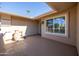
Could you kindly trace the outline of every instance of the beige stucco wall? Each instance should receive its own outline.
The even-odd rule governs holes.
[[[77,6],[73,7],[67,10],[54,14],[48,15],[50,16],[46,16],[42,18],[41,17],[41,21],[44,21],[44,24],[41,24],[41,33],[42,37],[47,38],[53,40],[54,40],[67,44],[74,45],[75,47],[76,43],[76,7]],[[56,35],[52,34],[54,35],[46,33],[46,29],[45,31],[46,28],[45,21],[48,17],[49,18],[59,15],[63,15],[61,14],[67,14],[67,18],[68,22],[66,25],[68,25],[67,29],[68,27],[68,32],[67,36],[62,36]]]
[[[13,26],[27,26],[26,35],[26,36],[31,35],[38,34],[38,24],[36,20],[35,21],[33,20],[28,19],[19,17],[13,16],[6,14],[1,14],[1,18],[0,16],[1,20],[5,20],[4,19],[11,22],[10,25]],[[8,23],[7,22],[7,24],[8,24]]]
[[[36,20],[32,20],[20,17],[13,16],[6,14],[0,14],[0,23],[1,21],[0,28],[1,28],[0,35],[0,46],[2,50],[4,48],[2,48],[4,44],[3,36],[2,32],[3,33],[2,31],[5,31],[5,33],[8,28],[8,32],[9,31],[13,32],[11,31],[15,30],[15,28],[19,30],[23,30],[25,33],[22,34],[25,36],[35,35],[38,34],[38,22]],[[2,26],[3,25],[8,25],[10,26]],[[10,35],[9,39],[11,37]],[[26,28],[27,26],[27,30]],[[18,27],[19,26],[21,27]],[[4,27],[4,28],[3,29],[3,27]],[[1,25],[1,24],[2,24],[2,25]]]
[[[79,56],[79,4],[78,2],[77,9],[77,42],[76,40],[77,44],[77,48],[78,54]]]

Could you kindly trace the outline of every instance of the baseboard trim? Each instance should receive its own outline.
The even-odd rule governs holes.
[[[36,35],[42,36],[39,34],[34,34],[30,35],[24,36],[24,38],[32,36],[38,36]]]

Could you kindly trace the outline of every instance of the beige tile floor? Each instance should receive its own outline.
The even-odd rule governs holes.
[[[5,56],[76,56],[77,54],[77,52],[76,47],[64,44],[56,41],[50,40],[43,38],[42,37],[37,35],[38,36],[32,36],[28,37],[25,39],[21,41],[8,44],[4,45],[3,43],[3,46],[0,47],[0,55]]]

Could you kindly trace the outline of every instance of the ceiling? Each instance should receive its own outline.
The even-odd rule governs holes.
[[[73,6],[77,4],[76,2],[49,2],[47,3],[50,7],[51,5],[51,8],[53,8],[58,11],[60,11],[68,8]]]

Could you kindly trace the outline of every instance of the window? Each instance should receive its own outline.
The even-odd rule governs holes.
[[[46,21],[46,24],[47,32],[54,33],[66,34],[65,33],[65,16],[60,16],[62,17],[53,18]]]

